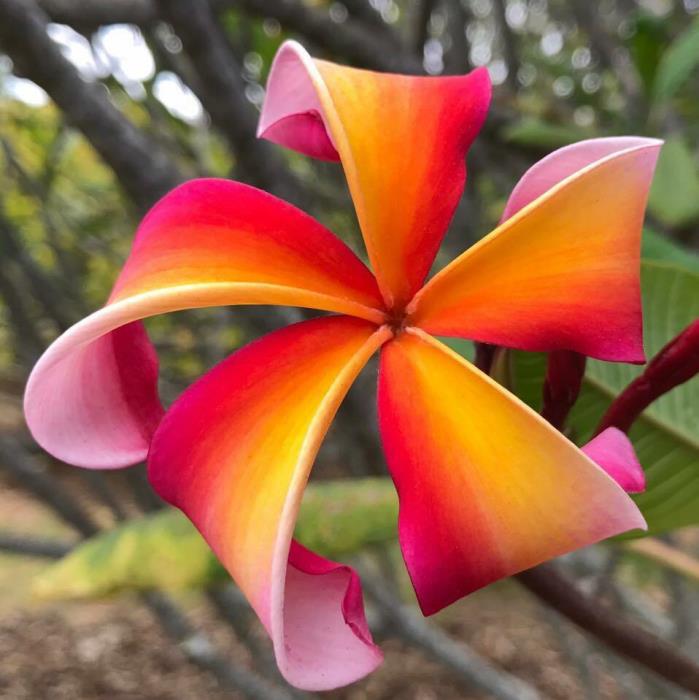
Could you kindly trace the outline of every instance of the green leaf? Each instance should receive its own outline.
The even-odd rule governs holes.
[[[660,532],[699,522],[699,437],[696,430],[699,425],[699,377],[695,377],[654,402],[633,426],[630,435],[647,476],[647,491],[635,497],[649,524],[649,532]],[[644,263],[642,275],[644,298],[645,345],[647,356],[652,357],[670,340],[699,316],[699,275],[657,263]],[[607,407],[611,399],[641,373],[642,368],[624,364],[589,361],[585,388],[571,416],[571,421],[583,442],[589,438],[600,415]]]
[[[661,150],[650,193],[648,205],[649,210],[662,224],[672,227],[684,226],[699,219],[699,173],[692,153],[681,137],[670,137]]]
[[[667,44],[666,21],[647,12],[640,12],[634,20],[634,30],[629,41],[629,47],[637,70],[642,80],[645,92],[650,95],[652,91],[658,66]]]
[[[648,522],[650,534],[699,523],[699,438],[696,430],[699,425],[699,377],[695,377],[653,403],[635,423],[629,433],[647,477],[647,491],[634,497]],[[644,304],[644,335],[646,354],[651,357],[699,315],[699,275],[673,266],[645,261],[641,269]],[[568,420],[577,444],[584,444],[592,435],[594,429],[613,398],[641,373],[643,367],[590,360],[579,399]],[[518,352],[512,354],[513,391],[538,411],[541,401],[541,388],[545,371],[545,355]]]
[[[528,117],[506,127],[503,132],[504,140],[523,146],[551,149],[561,147],[591,137],[591,133],[587,130],[575,126],[552,124],[536,118]]]
[[[688,29],[679,36],[662,55],[656,72],[653,90],[653,96],[656,103],[671,98],[690,76],[699,65],[699,16],[693,20]]]
[[[168,509],[153,515],[132,521],[110,532],[98,535],[78,546],[67,556],[48,567],[35,581],[34,594],[43,599],[99,597],[125,590],[143,590],[153,588],[176,590],[202,587],[229,579],[228,575],[190,521],[178,510]],[[321,482],[309,485],[304,496],[295,535],[302,543],[322,555],[333,558],[355,552],[369,545],[395,540],[398,506],[394,487],[389,479],[370,478],[361,480]]]
[[[699,255],[682,246],[668,237],[657,232],[646,226],[643,233],[642,256],[644,259],[670,263],[686,270],[699,273]]]

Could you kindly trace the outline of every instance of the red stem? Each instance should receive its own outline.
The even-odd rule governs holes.
[[[628,386],[612,403],[603,417],[596,431],[597,434],[611,425],[626,432],[642,412],[655,400],[675,387],[687,381],[699,373],[699,319],[697,319],[661,350],[649,363],[642,374],[632,382]]]
[[[557,429],[561,430],[570,411],[578,397],[585,371],[586,359],[584,355],[571,351],[561,350],[550,352],[548,356],[547,372],[543,388],[543,405],[541,415]]]

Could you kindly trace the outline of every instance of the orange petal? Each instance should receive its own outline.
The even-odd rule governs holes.
[[[638,508],[617,483],[541,417],[483,373],[422,331],[411,329],[385,345],[381,353],[379,388],[379,420],[386,458],[400,497],[399,533],[402,550],[423,611],[428,615],[482,586],[569,551],[634,528],[646,527]]]
[[[382,657],[373,645],[362,613],[357,580],[348,569],[327,562],[290,543],[301,497],[318,448],[343,397],[365,362],[391,333],[362,320],[339,316],[306,321],[275,332],[243,348],[209,372],[185,392],[165,415],[154,437],[149,455],[149,479],[161,496],[184,511],[202,533],[257,612],[271,636],[280,669],[290,683],[308,689],[326,689],[349,683],[376,668]]]
[[[463,189],[465,178],[465,154],[485,119],[490,97],[490,83],[486,69],[479,69],[466,76],[435,78],[390,75],[344,67],[311,58],[296,42],[286,42],[279,51],[271,71],[258,134],[311,155],[327,158],[340,154],[370,258],[388,307],[403,307],[421,285],[430,268]]]
[[[600,158],[553,186],[442,270],[419,293],[407,309],[412,315],[411,323],[437,335],[453,335],[530,351],[573,350],[599,359],[638,362],[643,360],[639,271],[640,239],[646,199],[661,142],[651,139],[637,139],[635,144]]]
[[[207,179],[188,182],[164,197],[146,217],[139,228],[131,252],[107,305],[70,328],[49,347],[31,373],[25,396],[25,415],[35,439],[49,452],[67,462],[87,467],[111,468],[124,466],[145,459],[151,434],[162,413],[157,396],[157,363],[143,328],[130,322],[165,312],[206,306],[240,304],[287,304],[347,313],[380,323],[384,317],[381,297],[372,274],[347,246],[308,215],[269,194],[243,184],[225,180]]]

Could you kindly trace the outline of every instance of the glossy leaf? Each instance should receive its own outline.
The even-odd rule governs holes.
[[[695,377],[652,404],[631,429],[630,436],[647,477],[647,491],[634,497],[647,520],[651,534],[699,523],[699,377]],[[644,335],[647,354],[651,357],[682,329],[699,316],[699,275],[667,264],[645,262],[641,271],[644,302]],[[642,371],[642,367],[590,360],[580,397],[570,416],[569,422],[577,443],[582,444],[590,438],[599,420],[614,396]],[[513,390],[535,409],[540,408],[541,385],[545,370],[545,355],[514,352],[511,356],[511,378]]]
[[[662,224],[672,227],[684,226],[699,219],[699,165],[683,139],[679,137],[671,137],[666,142],[660,153],[648,201],[648,209]]]

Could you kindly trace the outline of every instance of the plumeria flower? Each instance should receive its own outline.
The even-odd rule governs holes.
[[[371,355],[380,350],[378,401],[380,429],[387,462],[400,497],[399,542],[422,610],[428,615],[486,584],[563,553],[646,524],[616,478],[636,485],[639,468],[621,435],[599,438],[591,453],[612,476],[513,395],[434,337],[454,336],[532,351],[566,349],[604,360],[642,362],[639,239],[646,198],[660,142],[643,138],[599,139],[564,148],[534,166],[514,190],[500,226],[423,284],[464,187],[466,151],[483,123],[490,98],[489,76],[483,68],[461,77],[428,78],[378,74],[312,59],[297,43],[283,44],[271,70],[259,135],[312,157],[342,162],[374,274],[339,239],[303,212],[255,188],[222,179],[192,180],[161,199],[140,225],[130,254],[106,305],[68,330],[42,356],[29,379],[25,406],[28,423],[37,441],[59,459],[88,468],[117,468],[148,458],[149,479],[159,495],[188,514],[243,591],[272,638],[278,664],[287,681],[304,689],[325,690],[352,682],[374,669],[382,659],[366,625],[359,579],[351,568],[322,559],[291,539],[299,505],[317,450],[344,395]],[[157,394],[157,358],[139,319],[179,309],[248,303],[296,305],[335,313],[280,329],[243,348],[210,370],[164,412]]]

